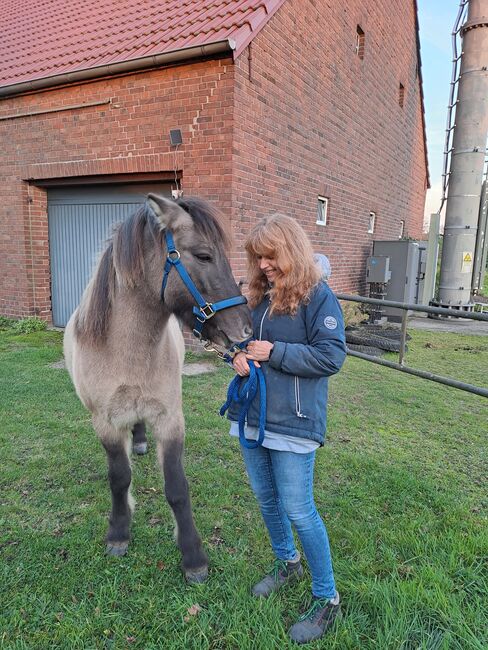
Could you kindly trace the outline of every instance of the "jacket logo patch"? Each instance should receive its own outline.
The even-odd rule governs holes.
[[[335,317],[331,316],[326,316],[324,320],[324,324],[327,329],[333,330],[337,328],[337,321]]]

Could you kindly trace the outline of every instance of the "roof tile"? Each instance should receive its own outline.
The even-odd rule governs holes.
[[[83,70],[231,39],[236,43],[234,57],[238,55],[285,0],[82,0],[74,6],[73,0],[39,0],[35,4],[30,0],[4,0],[0,28],[0,87],[47,78],[58,74]]]

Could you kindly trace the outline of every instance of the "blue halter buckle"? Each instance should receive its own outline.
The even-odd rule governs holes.
[[[212,304],[207,302],[204,306],[201,307],[199,311],[203,315],[205,320],[207,320],[214,316],[216,312]]]

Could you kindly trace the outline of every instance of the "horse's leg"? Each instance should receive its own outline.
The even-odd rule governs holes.
[[[176,522],[176,540],[182,555],[182,567],[188,582],[193,583],[204,582],[208,574],[208,558],[202,546],[201,539],[196,529],[193,518],[188,483],[182,464],[184,436],[184,427],[183,414],[171,417],[173,427],[169,421],[170,417],[165,418],[164,425],[164,433],[157,425],[153,430],[157,435],[159,460],[164,476],[166,498],[174,514]]]
[[[144,422],[139,422],[134,425],[132,430],[133,442],[133,452],[139,455],[143,455],[147,453],[147,447],[146,428]]]
[[[128,452],[129,444],[129,431],[120,432],[111,425],[105,423],[101,424],[94,420],[94,426],[107,453],[108,469],[108,475],[112,497],[112,507],[109,519],[109,527],[106,539],[107,544],[106,548],[108,555],[119,556],[125,555],[127,551],[130,537],[130,526],[134,502],[130,493],[131,477],[131,469]]]
[[[106,549],[108,554],[116,556],[126,555],[130,538],[130,527],[133,505],[132,499],[129,491],[131,483],[131,469],[126,444],[116,443],[117,444],[103,442],[107,454],[108,464],[108,473],[112,497],[112,508],[109,520],[109,527],[106,539],[107,545]]]

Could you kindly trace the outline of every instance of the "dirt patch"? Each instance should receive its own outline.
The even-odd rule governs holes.
[[[208,373],[214,372],[216,369],[215,365],[208,363],[191,363],[187,364],[184,364],[182,374],[186,376],[191,376]]]
[[[49,367],[55,369],[64,369],[66,368],[65,364],[64,359],[59,360],[59,361],[49,364]]]

